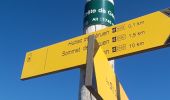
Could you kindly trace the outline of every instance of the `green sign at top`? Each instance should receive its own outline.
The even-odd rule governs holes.
[[[84,24],[84,27],[87,27],[93,25],[100,24],[108,26],[110,26],[114,25],[114,6],[110,1],[106,0],[94,0],[87,2],[85,6]]]

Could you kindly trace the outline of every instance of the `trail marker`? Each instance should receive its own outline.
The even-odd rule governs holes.
[[[170,43],[170,27],[169,29],[170,23],[170,9],[164,9],[166,10],[156,12],[125,22],[110,27],[93,33],[84,35],[58,43],[45,47],[35,50],[31,51],[26,54],[24,65],[21,77],[21,79],[26,79],[58,71],[66,70],[71,68],[80,67],[85,64],[86,64],[86,60],[88,36],[93,34],[95,35],[97,40],[101,46],[107,56],[108,59],[111,59],[126,56],[132,54],[139,53],[145,51],[154,49],[162,47],[167,47]]]
[[[96,77],[97,89],[100,95],[103,99],[104,100],[128,100],[128,98],[126,94],[118,80],[115,73],[113,71],[112,67],[107,59],[107,58],[102,49],[100,48],[99,48],[94,58],[94,65],[95,73]],[[118,99],[119,98],[121,99]]]
[[[112,66],[109,62],[105,54],[102,49],[98,44],[94,36],[95,35],[90,35],[92,36],[89,36],[88,50],[87,55],[86,73],[85,80],[85,85],[89,90],[94,95],[97,100],[128,100],[128,98],[122,86],[118,80],[114,71],[113,70]]]

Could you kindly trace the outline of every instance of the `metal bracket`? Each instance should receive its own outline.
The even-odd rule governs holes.
[[[96,80],[94,72],[94,62],[93,60],[94,56],[96,53],[99,47],[99,46],[96,40],[94,35],[90,35],[88,38],[88,42],[87,57],[86,71],[85,78],[85,85],[89,91],[94,95],[97,100],[103,100],[101,96],[99,95],[97,91]]]

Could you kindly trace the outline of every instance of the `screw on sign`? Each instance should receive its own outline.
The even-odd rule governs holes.
[[[28,56],[26,60],[28,61],[26,62],[30,62],[32,57],[32,53],[31,53],[29,54],[28,55]]]

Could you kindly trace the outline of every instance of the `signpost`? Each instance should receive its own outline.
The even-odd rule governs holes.
[[[87,50],[88,36],[94,34],[97,40],[102,48],[108,59],[111,59],[126,56],[132,54],[139,53],[145,51],[151,50],[162,47],[167,47],[170,43],[170,27],[169,29],[170,23],[170,9],[165,9],[165,10],[152,13],[132,20],[118,24],[114,26],[89,34],[84,35],[68,40],[58,43],[29,52],[26,55],[23,69],[21,77],[21,79],[26,79],[58,71],[66,70],[72,68],[78,67],[82,67],[81,65],[87,64],[86,63],[86,58]]]
[[[98,44],[94,36],[95,35],[90,35],[88,41],[89,41],[88,44],[87,61],[86,68],[85,85],[89,90],[95,97],[98,100],[128,100],[128,98],[120,83],[117,78],[115,73],[112,68],[112,66],[109,62],[101,47]]]
[[[103,29],[109,26],[111,26],[113,25],[115,21],[113,20],[115,20],[114,15],[114,1],[112,0],[86,0],[84,15],[84,28],[83,26],[84,33],[88,34],[96,31],[99,30]],[[92,99],[90,100],[95,100],[98,99],[94,97],[88,90],[85,86],[84,83],[85,85],[85,73],[86,71],[84,67],[81,67],[80,70],[80,90],[79,94],[80,92],[79,99],[82,100],[87,100]],[[114,61],[111,62],[114,63]]]
[[[102,49],[100,47],[94,57],[94,66],[96,78],[97,88],[98,92],[103,99],[104,100],[128,100],[128,98],[120,83],[118,82],[120,81],[116,82],[117,80],[116,74],[113,71],[112,67],[107,59],[107,58]],[[118,92],[120,93],[117,93]]]

